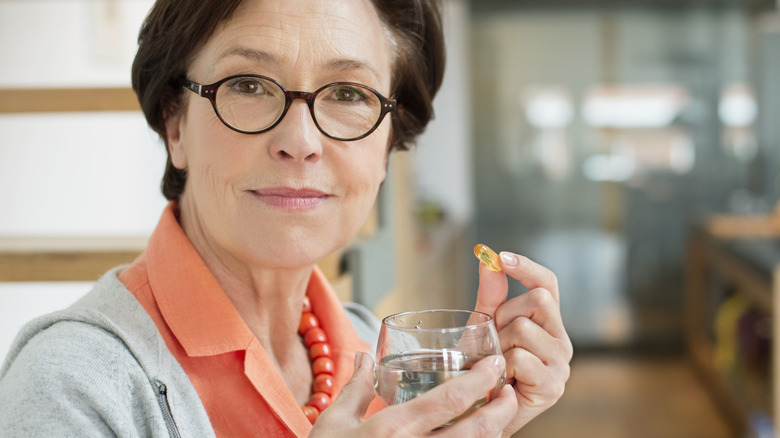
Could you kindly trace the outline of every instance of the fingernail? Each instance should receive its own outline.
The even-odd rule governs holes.
[[[519,258],[514,254],[507,252],[502,252],[501,251],[500,256],[504,264],[507,266],[516,267],[519,263]]]
[[[364,361],[364,353],[362,352],[357,352],[355,356],[354,366],[354,370],[357,371],[362,365]]]

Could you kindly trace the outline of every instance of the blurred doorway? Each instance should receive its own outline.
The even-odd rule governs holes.
[[[582,6],[574,8],[522,6],[510,1],[472,2],[472,83],[474,111],[474,171],[478,240],[489,245],[522,253],[555,270],[563,293],[562,309],[571,338],[577,347],[648,347],[673,350],[682,347],[683,276],[686,237],[689,227],[705,212],[725,211],[766,188],[760,177],[762,150],[755,137],[756,108],[754,58],[755,10],[712,2],[672,2],[663,7],[639,6],[639,2],[620,7]],[[770,208],[758,202],[749,208]],[[523,290],[516,284],[512,294]],[[728,97],[732,106],[723,108]]]

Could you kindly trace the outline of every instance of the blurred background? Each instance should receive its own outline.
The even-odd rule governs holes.
[[[344,299],[365,303],[379,315],[416,308],[474,306],[477,262],[470,251],[477,242],[523,254],[554,270],[560,283],[564,321],[576,349],[569,386],[561,402],[521,431],[517,436],[680,437],[775,437],[778,362],[772,356],[779,331],[774,325],[780,254],[780,219],[775,208],[780,195],[780,3],[768,0],[537,0],[444,0],[448,58],[445,82],[436,102],[436,118],[413,151],[392,155],[389,174],[372,217],[351,246],[320,264]],[[165,158],[162,144],[146,126],[128,82],[138,28],[152,3],[148,0],[0,0],[0,349],[3,357],[15,332],[26,319],[73,303],[106,268],[131,261],[142,249],[166,202],[158,190]],[[512,297],[525,291],[519,284],[510,285]]]

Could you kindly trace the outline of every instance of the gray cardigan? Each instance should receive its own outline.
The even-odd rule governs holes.
[[[28,323],[17,336],[0,371],[0,437],[56,436],[61,437],[117,436],[126,437],[214,437],[208,417],[192,384],[161,338],[154,323],[140,304],[117,278],[118,268],[106,274],[89,293],[68,309],[43,316]],[[378,322],[371,312],[361,306],[345,305],[351,321],[361,339],[371,344],[377,342]]]

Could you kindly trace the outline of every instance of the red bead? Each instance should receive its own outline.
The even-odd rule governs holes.
[[[319,411],[314,407],[306,405],[306,406],[301,407],[304,414],[310,422],[312,424],[314,424],[318,417],[319,413]]]
[[[330,346],[327,342],[327,337],[325,333],[319,326],[319,320],[313,313],[310,298],[305,296],[303,302],[303,309],[299,327],[299,333],[303,338],[305,344],[309,351],[309,355],[312,360],[312,370],[314,377],[312,388],[313,393],[306,405],[302,407],[302,411],[309,421],[314,424],[320,413],[333,403],[331,397],[334,391],[334,380],[332,376],[335,370],[335,364],[331,358],[332,354]]]
[[[307,404],[309,406],[313,406],[321,412],[325,410],[331,403],[331,398],[328,394],[320,392],[315,392],[310,398]]]
[[[311,346],[309,350],[310,359],[314,360],[320,357],[332,357],[331,352],[330,345],[326,343],[316,343]]]
[[[320,392],[325,393],[329,395],[333,395],[334,382],[333,377],[328,374],[321,374],[316,376],[312,385],[312,391],[315,393]]]
[[[299,333],[303,335],[309,330],[313,328],[319,327],[319,322],[316,316],[312,313],[304,313],[301,318],[299,329]]]
[[[313,361],[312,366],[313,374],[316,376],[320,374],[328,374],[333,375],[334,373],[335,365],[332,359],[328,357],[319,357]]]
[[[321,328],[317,327],[306,332],[304,339],[305,344],[308,349],[314,344],[319,343],[323,343],[327,342],[327,338],[325,332]]]

